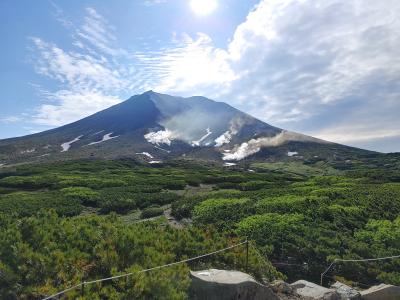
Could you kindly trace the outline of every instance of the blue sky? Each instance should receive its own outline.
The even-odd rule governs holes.
[[[0,117],[0,138],[24,135],[66,124],[150,89],[174,95],[203,95],[219,101],[224,101],[273,125],[342,143],[384,152],[400,152],[400,57],[397,52],[400,47],[400,2],[396,0],[375,1],[361,0],[206,0],[216,3],[216,9],[204,15],[194,8],[190,0],[46,1],[1,0],[0,5],[0,32],[2,39],[0,50],[0,79],[2,91]]]

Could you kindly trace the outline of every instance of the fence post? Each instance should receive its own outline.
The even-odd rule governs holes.
[[[247,236],[246,239],[246,272],[248,272],[248,263],[249,247],[249,242]]]
[[[85,289],[84,291],[85,282],[82,277],[81,290],[81,296],[84,297]]]

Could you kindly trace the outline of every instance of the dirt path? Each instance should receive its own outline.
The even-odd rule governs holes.
[[[164,211],[164,215],[166,218],[169,225],[174,228],[179,229],[183,229],[184,227],[184,225],[173,217],[171,213],[172,211],[170,207],[169,209],[168,209]]]

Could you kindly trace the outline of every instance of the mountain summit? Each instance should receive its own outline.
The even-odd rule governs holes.
[[[0,141],[0,165],[29,161],[55,159],[53,160],[93,157],[105,158],[128,157],[135,157],[151,163],[158,163],[165,159],[183,157],[181,158],[221,161],[231,164],[245,159],[264,160],[288,158],[299,159],[321,155],[327,158],[356,152],[361,150],[328,142],[301,134],[283,130],[263,122],[224,103],[197,96],[187,98],[170,96],[150,91],[134,96],[123,102],[73,123],[51,130],[28,136]]]

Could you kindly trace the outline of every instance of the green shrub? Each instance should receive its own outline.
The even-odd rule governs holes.
[[[24,189],[34,189],[49,188],[53,187],[55,183],[55,179],[50,176],[11,176],[4,178],[0,179],[0,186],[7,187],[19,188]]]
[[[125,214],[137,208],[137,204],[135,200],[131,199],[115,199],[113,200],[108,200],[101,202],[100,207],[100,212],[103,214],[107,214],[111,212],[116,212],[121,214]]]
[[[75,176],[77,177],[70,177],[60,181],[57,185],[61,188],[74,186],[79,187],[86,187],[94,189],[97,189],[111,187],[115,187],[126,186],[127,184],[126,182],[118,179],[107,179],[92,177],[87,178],[85,177]]]
[[[16,192],[0,196],[0,213],[12,214],[20,216],[30,216],[35,214],[42,209],[54,209],[59,215],[68,216],[74,216],[80,214],[83,208],[79,200],[67,199],[53,192],[42,193],[32,192]]]
[[[83,280],[88,281],[133,272],[132,276],[127,280],[121,279],[85,286],[85,297],[92,299],[156,299],[175,300],[188,298],[187,291],[190,283],[188,266],[184,264],[158,270],[149,274],[138,274],[140,270],[166,264],[218,250],[237,243],[238,239],[221,234],[212,229],[202,230],[193,227],[180,230],[159,226],[152,222],[143,222],[135,224],[126,224],[114,215],[105,217],[99,216],[84,216],[72,218],[61,218],[52,212],[41,212],[35,216],[18,220],[0,213],[0,264],[1,272],[0,299],[38,299],[78,284]],[[245,261],[244,247],[239,247],[192,263],[191,267],[202,268],[233,268],[244,271]],[[251,248],[249,254],[249,272],[259,279],[264,277],[270,280],[283,277],[270,264],[261,262],[257,253]],[[80,299],[80,288],[67,292],[66,299]]]
[[[311,209],[320,203],[322,199],[317,197],[308,197],[292,195],[284,195],[286,196],[273,197],[264,199],[256,203],[256,210],[258,214],[269,213],[293,213],[297,212],[301,213],[311,208]]]
[[[66,197],[69,199],[76,200],[80,201],[83,205],[88,206],[97,206],[98,202],[100,199],[100,193],[96,192],[89,188],[83,187],[70,187],[66,188],[62,188],[61,193]]]
[[[270,246],[281,245],[280,249],[274,249],[275,255],[281,257],[285,255],[293,256],[293,251],[302,244],[299,238],[304,230],[304,216],[300,214],[285,214],[269,213],[267,214],[250,216],[240,221],[237,226],[237,230],[238,234],[249,237],[254,240],[260,245],[272,245]]]
[[[196,223],[205,225],[208,224],[215,224],[219,228],[228,228],[241,219],[246,216],[250,213],[249,199],[225,199],[222,198],[218,199],[209,199],[204,201],[197,205],[194,209],[193,215],[193,219]]]
[[[251,181],[242,183],[239,184],[240,189],[244,191],[250,191],[259,190],[266,187],[271,186],[271,183],[263,181],[257,180],[253,180],[255,181]]]
[[[152,207],[145,208],[141,213],[141,218],[144,219],[150,218],[162,215],[164,211],[161,207],[155,206],[150,206]]]
[[[179,220],[185,218],[191,218],[194,207],[206,199],[206,196],[193,196],[189,197],[187,196],[177,201],[173,202],[171,206],[172,208],[172,215]]]

